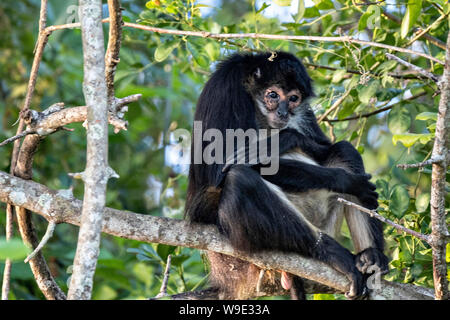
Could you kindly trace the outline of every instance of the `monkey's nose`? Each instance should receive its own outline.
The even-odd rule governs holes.
[[[286,119],[288,116],[288,110],[280,109],[278,109],[277,112],[277,116],[281,119]]]

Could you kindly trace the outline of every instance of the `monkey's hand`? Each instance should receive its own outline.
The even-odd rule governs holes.
[[[369,181],[372,176],[369,174],[350,174],[349,184],[345,192],[356,196],[360,201],[362,206],[366,207],[368,209],[373,210],[378,207],[378,193],[375,191],[377,186]]]
[[[389,272],[388,263],[388,258],[384,255],[382,251],[377,248],[367,248],[359,253],[355,256],[355,260],[356,266],[361,273],[366,274],[381,273],[381,275],[385,275]]]

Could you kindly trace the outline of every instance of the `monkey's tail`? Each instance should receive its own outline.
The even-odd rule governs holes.
[[[205,188],[204,188],[189,198],[186,204],[185,212],[185,216],[189,221],[193,222],[211,224],[216,224],[218,219],[218,209],[221,196],[222,189],[214,186],[210,186]]]

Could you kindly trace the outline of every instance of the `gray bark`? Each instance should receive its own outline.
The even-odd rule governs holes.
[[[234,256],[251,262],[265,269],[284,270],[290,273],[306,278],[335,289],[341,292],[348,291],[349,281],[345,276],[328,266],[320,262],[294,254],[284,254],[277,252],[263,252],[256,254],[248,255],[235,251],[224,237],[220,235],[215,227],[191,224],[181,220],[158,217],[113,209],[105,207],[102,231],[109,234],[124,238],[153,243],[160,243],[177,246],[181,246],[213,251]],[[74,198],[70,192],[66,190],[55,191],[35,182],[23,180],[0,171],[0,201],[19,205],[41,215],[50,221],[60,223],[64,222],[80,226],[82,202]],[[432,290],[416,286],[390,282],[381,279],[379,288],[371,293],[371,299],[412,299],[416,300],[433,299]]]
[[[107,159],[108,155],[108,118],[107,91],[105,78],[104,47],[104,38],[102,26],[102,5],[101,0],[79,0],[79,9],[83,45],[84,71],[83,91],[88,109],[87,120],[87,163],[85,171],[82,175],[85,186],[81,222],[72,276],[68,295],[68,299],[90,299],[93,285],[93,279],[99,252],[102,220],[102,216],[106,197],[106,186],[109,176]]]
[[[448,232],[446,224],[445,199],[446,192],[445,189],[447,165],[449,160],[447,155],[450,148],[450,44],[450,32],[447,39],[446,58],[444,72],[440,82],[441,94],[436,125],[435,138],[432,154],[432,159],[443,159],[443,161],[433,163],[432,168],[432,179],[430,204],[431,220],[431,227],[432,231],[431,236],[433,256],[433,274],[436,300],[445,300],[450,299],[447,276],[446,249],[446,239]]]

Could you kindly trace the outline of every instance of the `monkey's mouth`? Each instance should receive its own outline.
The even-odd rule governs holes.
[[[287,126],[288,122],[288,120],[282,121],[284,120],[274,120],[270,122],[270,127],[274,129],[283,129]]]

